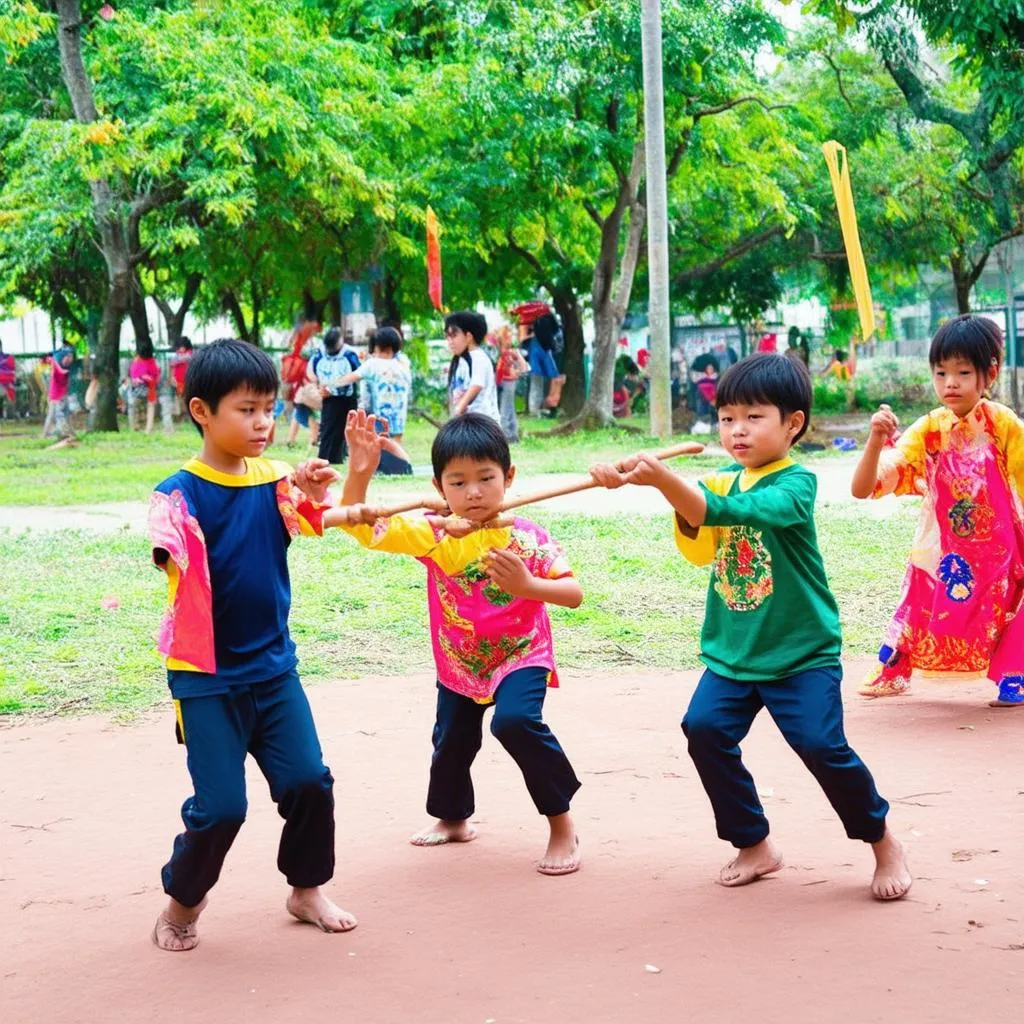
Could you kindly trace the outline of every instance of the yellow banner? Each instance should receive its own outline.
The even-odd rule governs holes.
[[[867,342],[874,333],[876,326],[869,282],[858,229],[849,171],[848,156],[845,148],[835,141],[828,141],[822,147],[832,182],[850,273],[851,281],[861,326],[863,342]]]

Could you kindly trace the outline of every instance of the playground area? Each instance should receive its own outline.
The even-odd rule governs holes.
[[[913,697],[848,704],[848,733],[892,805],[891,826],[908,848],[916,885],[906,899],[881,906],[868,895],[871,854],[847,839],[816,785],[763,714],[744,748],[787,866],[777,876],[733,891],[712,882],[729,849],[715,840],[712,819],[677,726],[697,673],[622,671],[572,674],[547,702],[548,715],[585,783],[576,803],[585,866],[572,878],[544,878],[532,869],[542,847],[542,826],[512,764],[489,735],[476,765],[479,840],[465,846],[417,849],[406,838],[421,823],[434,685],[429,675],[334,681],[310,689],[327,761],[337,778],[338,871],[330,892],[361,920],[352,934],[326,935],[293,922],[283,911],[285,888],[273,865],[279,820],[258,774],[250,774],[250,812],[204,918],[203,943],[187,957],[160,954],[147,939],[161,896],[158,873],[189,784],[169,707],[120,725],[103,716],[11,721],[0,733],[3,858],[0,907],[6,928],[2,989],[5,1020],[70,1024],[89,1020],[299,1022],[321,1014],[371,1022],[420,1021],[424,1024],[726,1020],[811,1024],[824,1018],[863,1022],[1019,1021],[1024,887],[1016,856],[1024,818],[1024,795],[1006,768],[1006,752],[1015,749],[1018,721],[984,706],[990,684],[921,683]],[[856,680],[866,661],[847,662],[847,680]]]

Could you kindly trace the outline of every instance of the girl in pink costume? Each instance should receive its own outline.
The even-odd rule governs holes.
[[[966,314],[948,322],[934,335],[929,356],[935,390],[943,405],[918,420],[892,445],[899,421],[885,405],[872,418],[870,436],[852,482],[854,497],[923,494],[924,501],[900,600],[880,652],[880,666],[868,674],[858,692],[871,698],[906,693],[914,669],[936,674],[986,674],[1000,687],[993,707],[1024,707],[1024,423],[1009,409],[984,397],[998,376],[1003,350],[1002,335],[994,323],[983,317]]]

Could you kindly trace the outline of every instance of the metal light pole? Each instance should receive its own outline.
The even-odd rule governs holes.
[[[672,434],[670,346],[670,310],[663,74],[660,0],[642,0],[642,45],[644,90],[647,220],[649,279],[649,327],[651,342],[650,376],[651,382],[650,418],[652,435],[665,439]]]

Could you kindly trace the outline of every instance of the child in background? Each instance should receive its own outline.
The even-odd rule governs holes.
[[[130,418],[130,426],[132,430],[144,430],[148,434],[153,432],[158,398],[158,387],[161,375],[160,367],[151,352],[146,358],[139,352],[131,361],[129,373],[132,403],[132,414]]]
[[[530,369],[529,364],[521,351],[517,346],[510,326],[506,324],[499,329],[496,338],[499,354],[495,372],[495,380],[499,393],[499,406],[501,426],[509,443],[517,443],[519,439],[519,429],[515,406],[518,383],[523,374],[528,374]]]
[[[437,709],[426,811],[436,820],[411,838],[415,846],[471,842],[477,834],[470,821],[475,809],[470,768],[481,745],[484,712],[494,706],[491,731],[518,764],[537,810],[549,820],[549,842],[537,870],[546,875],[571,874],[581,866],[580,846],[569,805],[580,784],[562,748],[541,716],[547,688],[558,684],[546,603],[576,608],[583,597],[558,545],[541,527],[522,519],[496,520],[506,490],[515,476],[508,445],[499,426],[491,417],[469,413],[448,422],[436,436],[432,450],[434,484],[453,513],[473,529],[457,536],[446,521],[427,517],[379,519],[376,510],[362,505],[381,450],[391,443],[375,429],[374,419],[358,412],[350,416],[347,434],[351,457],[341,507],[324,513],[324,526],[340,526],[370,550],[415,556],[427,569],[429,617],[437,672]]]
[[[480,314],[469,311],[461,311],[448,315],[445,320],[445,333],[452,356],[448,377],[449,411],[452,416],[459,416],[472,412],[488,416],[496,422],[500,422],[494,371],[490,358],[480,347],[487,334],[486,319]]]
[[[1011,410],[984,397],[998,376],[1004,344],[998,327],[987,318],[968,314],[949,321],[934,335],[929,356],[935,390],[942,406],[913,423],[893,447],[887,448],[898,428],[898,418],[884,405],[872,418],[870,436],[852,482],[851,492],[857,498],[924,494],[919,521],[900,601],[879,654],[880,666],[870,672],[858,692],[871,698],[907,693],[914,669],[940,674],[985,673],[999,686],[992,707],[1024,707],[1024,424]]]
[[[676,541],[683,556],[696,564],[712,566],[700,655],[706,666],[682,724],[689,752],[713,807],[719,837],[738,849],[738,855],[721,870],[719,883],[729,887],[744,885],[783,868],[782,858],[769,837],[769,825],[751,775],[741,761],[739,746],[760,710],[765,706],[790,745],[811,771],[841,819],[849,837],[872,845],[876,866],[870,890],[877,899],[890,900],[905,896],[912,884],[903,847],[885,825],[889,804],[878,794],[870,772],[848,744],[843,727],[841,640],[838,612],[818,548],[814,520],[816,477],[789,458],[789,450],[806,430],[813,391],[805,368],[780,354],[759,354],[740,361],[723,374],[716,391],[720,439],[735,464],[694,486],[647,453],[634,456],[615,466],[595,466],[591,472],[598,482],[612,488],[631,483],[656,487],[674,509]]]
[[[169,362],[174,391],[174,406],[173,415],[178,418],[182,417],[185,411],[183,402],[185,378],[188,366],[193,354],[193,346],[191,340],[187,337],[181,337],[178,341],[173,352],[169,358]]]
[[[186,406],[203,439],[201,454],[155,488],[150,507],[150,531],[154,562],[167,573],[170,606],[159,637],[177,718],[177,740],[185,745],[194,791],[181,808],[185,831],[177,837],[161,878],[170,902],[158,918],[151,938],[164,951],[186,951],[199,944],[196,923],[246,815],[245,759],[250,752],[269,783],[271,795],[284,822],[277,863],[292,888],[285,907],[293,917],[332,933],[354,929],[357,920],[328,899],[319,888],[332,878],[335,864],[333,777],[325,766],[310,708],[299,679],[295,646],[287,629],[291,595],[286,552],[293,536],[321,532],[326,486],[339,476],[322,462],[310,463],[318,478],[264,458],[279,378],[265,353],[245,342],[225,339],[200,349],[188,368],[185,389]]]
[[[357,369],[342,379],[341,383],[364,382],[363,392],[369,396],[368,407],[376,417],[377,422],[383,424],[392,440],[399,444],[404,434],[412,383],[411,368],[407,360],[401,358],[402,336],[395,327],[382,327],[372,335],[368,357]],[[381,459],[378,471],[383,475],[412,475],[412,466],[407,456],[399,457],[393,449],[381,451]]]
[[[322,402],[319,441],[319,457],[329,463],[334,464],[344,461],[345,455],[344,429],[348,412],[356,409],[357,403],[356,387],[350,383],[344,384],[341,380],[358,368],[360,364],[356,350],[344,339],[340,328],[332,327],[325,333],[323,350],[314,353],[308,367],[308,378],[319,386]]]

